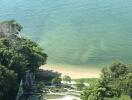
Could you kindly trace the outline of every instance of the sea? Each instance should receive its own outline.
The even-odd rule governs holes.
[[[23,27],[21,34],[23,37],[31,39],[39,44],[44,50],[48,54],[48,58],[47,63],[52,64],[63,64],[76,66],[81,68],[83,65],[87,68],[93,67],[97,68],[101,68],[106,65],[110,64],[115,61],[120,61],[127,64],[132,64],[132,0],[0,0],[0,20],[9,20],[14,19],[22,25]]]

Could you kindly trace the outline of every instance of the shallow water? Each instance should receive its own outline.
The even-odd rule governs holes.
[[[40,44],[48,54],[48,63],[55,64],[65,64],[81,66],[87,66],[92,65],[98,67],[98,66],[110,63],[114,60],[121,60],[126,63],[132,63],[131,61],[132,57],[131,53],[132,49],[132,12],[131,14],[132,8],[132,0],[0,0],[0,20],[15,19],[22,24],[24,28],[22,34],[27,37],[32,39]]]

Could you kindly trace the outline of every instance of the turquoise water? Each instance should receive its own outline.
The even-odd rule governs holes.
[[[92,65],[97,66],[100,64],[108,64],[115,60],[120,60],[126,63],[132,63],[132,0],[0,0],[0,20],[15,19],[22,24],[24,28],[22,34],[27,37],[32,39],[40,44],[48,54],[48,63],[76,65],[82,66],[83,65]]]

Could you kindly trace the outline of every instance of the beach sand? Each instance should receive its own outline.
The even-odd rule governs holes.
[[[62,78],[64,75],[67,75],[71,77],[72,79],[87,78],[99,78],[100,74],[101,70],[100,72],[101,69],[97,68],[89,68],[85,66],[80,67],[78,66],[69,65],[59,64],[47,64],[42,66],[39,68],[46,70],[52,70],[54,72],[58,72],[62,74]]]

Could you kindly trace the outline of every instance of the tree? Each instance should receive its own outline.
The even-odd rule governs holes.
[[[56,85],[60,85],[62,80],[60,77],[56,77],[52,79],[52,84]]]
[[[19,79],[21,79],[25,71],[28,70],[36,71],[41,65],[45,64],[47,59],[47,56],[44,52],[43,54],[43,49],[38,46],[35,42],[33,42],[30,40],[22,38],[17,38],[12,40],[14,41],[9,41],[9,39],[7,38],[2,38],[0,41],[0,48],[1,46],[0,53],[0,61],[2,65],[8,67],[8,68],[14,70],[17,74],[18,72]],[[6,44],[5,42],[6,40]]]
[[[18,88],[17,79],[17,74],[12,70],[10,70],[4,66],[0,65],[0,100],[13,100],[16,98],[13,96],[17,94],[15,94],[17,90],[15,89]]]
[[[85,86],[83,81],[80,80],[79,83],[78,81],[76,85],[78,90],[82,90],[84,87]]]
[[[132,98],[132,70],[129,69],[132,69],[132,66],[130,65],[126,65],[119,62],[115,62],[117,63],[113,63],[110,67],[104,68],[103,67],[102,72],[100,80],[99,80],[97,85],[93,87],[88,87],[90,88],[85,89],[81,96],[83,100],[89,100],[90,97],[90,100],[117,100],[118,99],[117,98],[122,98],[121,100],[126,100],[124,99],[123,98],[127,98],[131,97]],[[126,95],[130,97],[125,97],[122,95]],[[116,99],[113,99],[115,98],[116,98]]]
[[[132,99],[132,73],[129,73],[125,76],[124,77],[120,82],[119,87],[120,88],[122,93],[126,95],[129,95]]]
[[[112,97],[117,96],[118,98],[121,94],[121,89],[120,84],[122,79],[123,81],[123,77],[127,75],[128,73],[128,66],[119,62],[115,62],[117,63],[113,63],[110,67],[106,68],[105,67],[102,71],[102,74],[100,82],[101,87],[105,87],[106,88],[105,97]]]
[[[62,76],[61,75],[61,73],[55,72],[54,72],[51,70],[38,69],[36,73],[36,77],[37,81],[43,81],[48,84],[50,84],[53,78],[58,77]]]
[[[101,90],[105,91],[105,89],[101,88],[99,88],[99,84],[95,85],[97,86],[92,87],[92,86],[85,88],[81,95],[81,99],[84,100],[103,100],[103,96],[102,98],[100,91]]]
[[[4,89],[5,90],[1,90],[3,88],[0,88],[1,91],[0,96],[0,98],[6,98],[1,100],[15,100],[13,99],[17,96],[16,95],[18,89],[17,85],[18,86],[20,81],[23,77],[25,73],[26,70],[29,70],[35,72],[39,69],[40,66],[46,63],[47,58],[47,54],[45,54],[42,48],[36,43],[28,39],[17,37],[19,36],[15,35],[20,33],[16,33],[16,32],[20,32],[22,28],[20,24],[19,24],[14,21],[6,21],[1,24],[0,23],[0,29],[2,27],[3,29],[3,26],[1,26],[2,25],[5,23],[10,26],[11,30],[11,32],[10,30],[11,35],[4,35],[4,37],[0,37],[0,65],[5,67],[0,68],[2,69],[1,70],[5,69],[4,70],[2,73],[2,75],[7,75],[5,76],[1,76],[1,77],[3,80],[1,84],[0,83],[1,87],[4,87]],[[16,27],[15,34],[12,30],[14,24]],[[4,27],[5,29],[3,32],[6,31],[4,32],[8,31],[6,29],[7,28],[9,27]],[[11,82],[9,81],[12,77],[12,81]],[[11,99],[7,99],[7,97],[9,98]],[[16,83],[11,83],[14,82]],[[3,86],[7,86],[5,87]]]
[[[37,83],[37,87],[39,90],[43,90],[45,87],[45,86],[44,82],[39,82]]]
[[[63,81],[67,82],[65,83],[71,82],[71,77],[66,75],[63,77]]]

